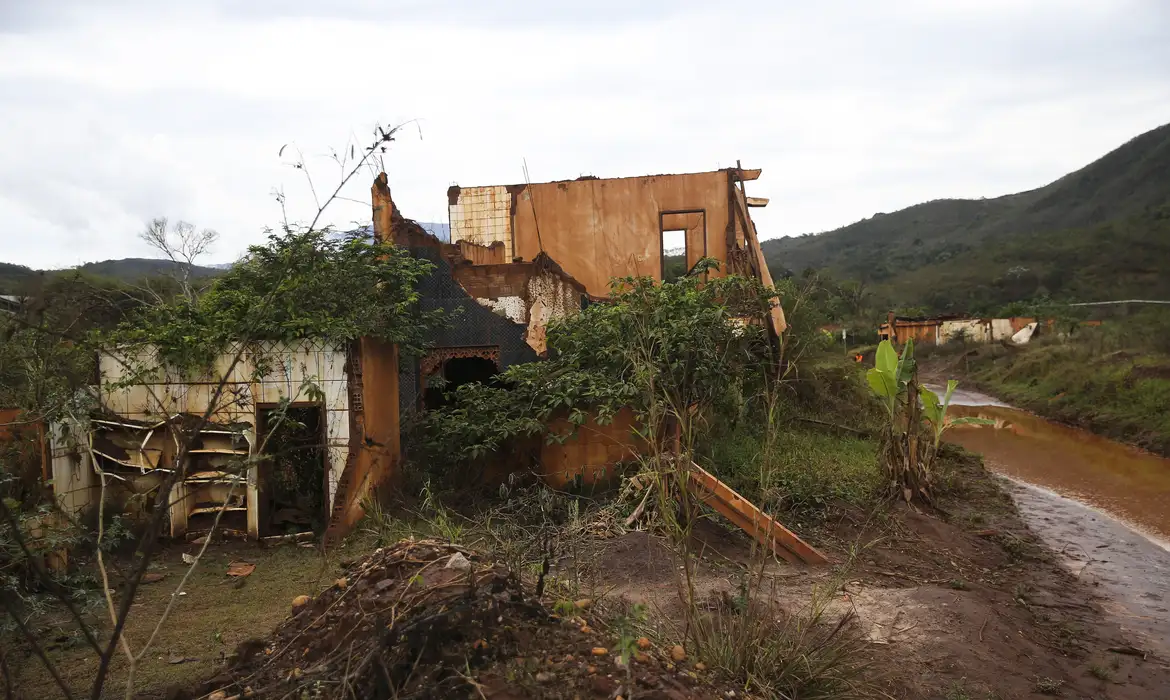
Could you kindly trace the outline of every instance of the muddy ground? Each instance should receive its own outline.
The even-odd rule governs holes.
[[[857,599],[864,618],[867,603],[873,611],[870,616],[908,670],[898,681],[907,698],[1024,698],[1056,695],[1069,698],[1170,698],[1170,667],[1109,615],[1097,588],[1076,577],[1026,526],[1001,481],[972,459],[957,460],[950,493],[941,501],[942,518],[903,509],[884,530],[885,541],[862,554]],[[865,539],[875,528],[846,521],[841,524],[841,536]]]
[[[1170,667],[1148,640],[1124,630],[1098,587],[1072,573],[1026,526],[1006,490],[1007,484],[984,469],[978,459],[951,449],[951,468],[938,513],[925,513],[903,506],[876,515],[844,509],[809,534],[809,539],[847,569],[846,583],[837,591],[830,615],[854,611],[872,652],[886,670],[879,687],[895,699],[1004,700],[1041,697],[1137,699],[1170,698]],[[615,597],[647,604],[667,629],[682,613],[676,584],[677,560],[663,540],[641,531],[602,543],[580,558],[595,562],[593,586]],[[735,596],[743,579],[744,566],[752,557],[749,539],[713,520],[698,526],[695,548],[704,552],[697,584],[708,598]],[[806,606],[813,590],[835,576],[831,571],[771,564],[766,569],[788,610]]]
[[[870,513],[841,507],[815,525],[803,524],[800,532],[835,561],[834,567],[816,569],[769,563],[764,570],[767,587],[790,613],[799,612],[817,591],[832,586],[826,623],[855,612],[855,632],[866,640],[861,652],[874,662],[867,680],[886,697],[931,700],[1006,700],[1041,697],[1134,699],[1170,698],[1170,668],[1151,643],[1123,629],[1112,605],[1085,575],[1077,576],[1026,527],[1002,482],[973,458],[951,449],[938,513],[897,507]],[[753,696],[691,654],[675,662],[671,647],[680,637],[679,560],[663,538],[646,530],[619,534],[603,529],[557,552],[541,608],[507,603],[511,617],[497,630],[477,616],[481,629],[454,637],[445,651],[435,651],[447,666],[423,670],[487,697],[611,697],[634,690],[634,697],[717,698]],[[282,648],[306,630],[310,617],[290,615],[290,601],[298,591],[314,596],[309,610],[328,611],[346,590],[337,582],[353,569],[298,547],[270,551],[218,543],[209,550],[214,569],[197,579],[177,609],[178,627],[168,627],[139,697],[178,697],[246,678],[257,670],[240,658]],[[694,549],[702,554],[695,581],[698,597],[718,605],[734,598],[753,559],[750,539],[713,518],[697,522]],[[638,630],[650,644],[628,668],[617,660],[623,617],[639,602],[648,611]],[[16,681],[25,698],[53,697],[52,689],[30,658]],[[256,570],[241,587],[223,574],[231,560],[255,562]],[[157,606],[167,598],[168,580],[145,587],[143,607]],[[86,662],[73,651],[57,658],[83,684]],[[587,609],[567,611],[556,608],[575,595],[593,600]],[[398,574],[390,591],[409,590],[415,575]],[[286,674],[309,673],[316,665],[293,663],[279,667]],[[349,543],[343,556],[359,560],[365,555],[357,543]],[[298,641],[296,651],[308,660],[316,646]],[[279,686],[286,677],[277,673],[266,680]],[[523,571],[529,586],[539,572]],[[453,663],[466,656],[478,665]]]

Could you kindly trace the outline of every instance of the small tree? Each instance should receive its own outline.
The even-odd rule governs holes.
[[[919,500],[933,505],[932,477],[944,431],[955,425],[989,423],[985,419],[973,418],[947,419],[948,408],[958,381],[948,379],[946,392],[941,400],[936,393],[918,382],[916,363],[913,356],[913,340],[908,340],[901,353],[897,353],[889,340],[883,340],[878,346],[875,364],[867,373],[867,381],[872,391],[881,401],[888,416],[882,432],[880,458],[892,491],[908,502]],[[924,420],[931,427],[928,434],[923,429]]]
[[[216,231],[208,229],[199,230],[192,224],[185,221],[170,222],[166,217],[160,217],[152,220],[139,237],[150,246],[165,256],[174,265],[171,273],[178,285],[180,294],[189,301],[194,301],[197,291],[192,283],[191,278],[197,260],[210,250],[220,236]]]

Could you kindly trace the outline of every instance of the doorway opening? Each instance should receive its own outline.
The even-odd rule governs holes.
[[[260,463],[261,531],[267,534],[286,534],[310,531],[322,532],[327,524],[326,499],[326,462],[324,409],[319,404],[293,405],[283,409],[277,405],[262,405],[258,407],[259,437],[264,456]]]
[[[499,372],[498,365],[494,360],[482,357],[471,356],[467,357],[453,357],[443,362],[440,370],[426,377],[426,387],[424,393],[424,405],[426,409],[435,409],[450,404],[453,393],[459,386],[472,383],[488,384],[494,381]]]
[[[687,241],[686,230],[662,230],[662,248],[661,252],[662,260],[661,278],[664,283],[672,283],[685,276],[688,270],[687,261]]]
[[[661,264],[660,275],[664,283],[674,282],[690,273],[698,262],[707,254],[706,231],[706,219],[704,210],[660,211],[661,248],[660,253]]]

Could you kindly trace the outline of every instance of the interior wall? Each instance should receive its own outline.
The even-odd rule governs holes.
[[[683,210],[704,210],[706,218],[706,251],[709,256],[725,261],[729,195],[729,174],[726,170],[702,173],[609,179],[592,179],[527,185],[518,191],[513,221],[516,254],[529,261],[543,250],[595,296],[607,296],[611,277],[629,275],[661,276],[661,243],[660,212]],[[688,236],[688,250],[693,247]]]
[[[511,228],[511,217],[512,199],[508,186],[471,187],[465,191],[453,186],[449,191],[449,220],[452,243],[468,242],[481,246],[492,246],[497,243],[503,246],[503,259],[496,262],[511,261],[513,256]]]
[[[308,400],[301,388],[306,379],[314,383],[324,392],[328,486],[328,503],[332,503],[349,451],[349,402],[344,350],[323,344],[307,341],[293,344],[267,344],[260,349],[272,369],[258,381],[252,381],[259,358],[246,351],[236,367],[231,368],[232,355],[224,354],[207,376],[191,379],[160,370],[156,376],[126,388],[110,388],[111,384],[121,379],[126,371],[121,361],[109,355],[100,358],[102,400],[117,416],[137,420],[146,420],[179,413],[202,415],[210,404],[220,376],[228,379],[211,419],[214,423],[246,422],[256,429],[256,404],[276,404],[286,397],[298,401]],[[149,358],[145,356],[132,363],[147,362]]]

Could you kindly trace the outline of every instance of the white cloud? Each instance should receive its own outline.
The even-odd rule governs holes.
[[[447,185],[519,182],[524,158],[535,180],[711,169],[743,162],[766,171],[751,190],[773,201],[756,219],[765,236],[831,229],[866,216],[943,196],[990,196],[1043,185],[1170,117],[1170,15],[1160,0],[1113,2],[927,2],[744,3],[718,10],[705,3],[525,3],[308,1],[167,3],[124,0],[104,3],[54,2],[0,8],[0,205],[0,260],[44,267],[147,253],[135,236],[145,220],[160,215],[187,219],[224,234],[215,258],[228,261],[280,219],[270,190],[285,187],[295,219],[311,216],[313,202],[302,176],[276,154],[282,144],[294,141],[307,156],[320,190],[336,184],[336,169],[323,154],[369,136],[372,125],[419,120],[404,130],[385,161],[395,197],[408,216],[444,222]],[[337,225],[368,220],[368,207],[344,201],[330,214]],[[367,200],[369,176],[361,173],[344,194]]]

